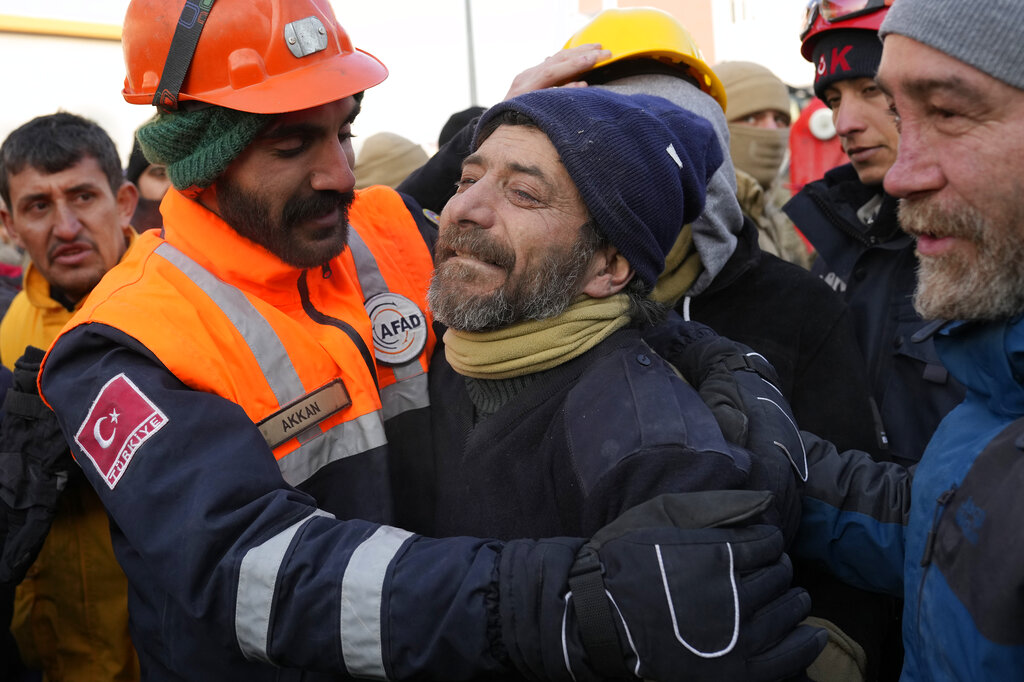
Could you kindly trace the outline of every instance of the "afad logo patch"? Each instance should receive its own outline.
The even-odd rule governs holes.
[[[425,316],[416,304],[406,297],[390,292],[385,292],[372,297],[364,303],[372,326],[375,356],[378,361],[388,365],[403,364],[419,356],[426,344],[428,332]]]
[[[122,372],[105,384],[94,401],[85,420],[75,435],[75,441],[92,462],[111,489],[116,486],[138,449],[169,421],[168,417],[128,379]]]

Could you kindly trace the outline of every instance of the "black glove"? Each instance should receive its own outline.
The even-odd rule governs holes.
[[[59,495],[66,485],[70,472],[76,467],[55,416],[39,397],[36,380],[44,352],[38,348],[28,347],[25,353],[15,364],[12,387],[8,391],[3,404],[4,413],[0,423],[0,544],[0,583],[18,584],[40,551],[53,520]]]
[[[669,494],[639,505],[598,532],[588,543],[566,539],[507,542],[498,566],[503,640],[515,668],[532,678],[577,680],[645,678],[655,680],[780,680],[801,672],[825,646],[826,632],[798,624],[810,609],[810,599],[802,589],[789,588],[792,572],[779,529],[765,525],[730,526],[747,523],[771,505],[771,494],[746,490]]]
[[[779,383],[775,370],[765,358],[744,345],[721,336],[702,323],[682,320],[678,315],[672,315],[663,323],[645,333],[644,338],[656,352],[672,364],[691,385],[695,387],[714,415],[726,439],[759,455],[783,455],[803,482],[807,480],[807,455],[789,404],[778,387]]]

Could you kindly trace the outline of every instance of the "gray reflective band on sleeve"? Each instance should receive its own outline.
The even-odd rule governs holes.
[[[380,271],[375,258],[354,227],[350,224],[348,246],[352,254],[361,288],[362,288],[364,300],[367,300],[378,294],[390,291]]]
[[[222,311],[242,336],[257,362],[279,405],[284,405],[304,395],[304,388],[283,344],[267,320],[260,314],[239,289],[220,280],[188,256],[165,241],[154,252],[176,267],[203,291]]]
[[[349,421],[340,423],[278,460],[278,465],[284,479],[291,485],[296,486],[304,482],[323,467],[333,462],[362,453],[387,444],[387,439],[380,411],[375,411]]]
[[[403,530],[382,525],[375,533],[354,551],[345,571],[342,584],[340,632],[344,663],[350,675],[357,677],[383,680],[387,679],[382,647],[382,616],[384,579],[391,564],[404,543],[413,534]]]
[[[295,535],[303,525],[316,516],[335,518],[330,514],[318,509],[306,518],[282,531],[258,546],[251,548],[243,558],[239,571],[238,590],[236,597],[235,622],[236,639],[242,652],[248,659],[272,663],[267,650],[270,627],[270,617],[275,595],[275,587],[278,575],[288,549]]]
[[[397,380],[402,381],[421,375],[425,373],[418,358],[400,365],[391,365],[392,370]]]
[[[418,359],[412,363],[419,370],[419,374],[382,388],[380,392],[384,419],[388,420],[407,411],[428,407],[430,403],[428,384],[428,376],[419,365]]]

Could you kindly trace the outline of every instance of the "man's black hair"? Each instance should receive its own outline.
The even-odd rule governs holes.
[[[47,174],[57,173],[73,166],[86,157],[94,157],[107,178],[112,192],[116,196],[124,180],[120,159],[115,144],[106,131],[92,120],[67,112],[58,113],[37,117],[24,124],[9,134],[0,147],[0,195],[11,209],[10,177],[30,167]]]

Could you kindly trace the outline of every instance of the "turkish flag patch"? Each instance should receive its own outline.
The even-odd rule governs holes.
[[[111,489],[117,484],[137,451],[147,440],[168,423],[169,418],[122,372],[106,383],[93,403],[85,420],[75,435],[75,441],[89,458]]]

